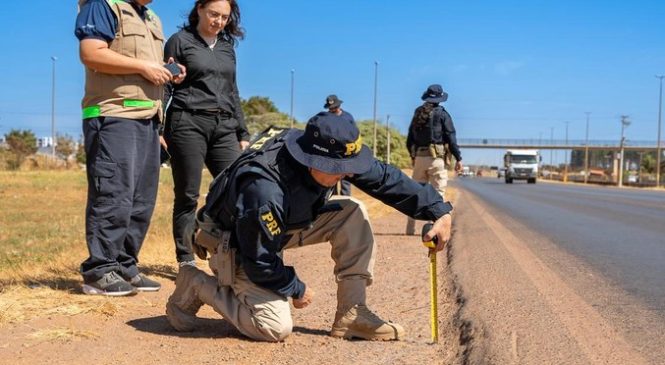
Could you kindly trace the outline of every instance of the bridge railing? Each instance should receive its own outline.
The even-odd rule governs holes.
[[[575,140],[569,139],[568,141],[564,140],[538,139],[505,139],[459,138],[457,143],[461,146],[500,146],[507,147],[512,146],[516,147],[529,146],[536,148],[539,147],[559,147],[563,148],[567,147],[574,148],[585,147],[587,142],[584,140]],[[617,140],[588,140],[588,146],[593,147],[607,147],[618,148],[621,143]],[[657,141],[638,141],[629,139],[624,142],[625,147],[640,147],[657,148]],[[665,141],[661,141],[661,148],[665,148]]]

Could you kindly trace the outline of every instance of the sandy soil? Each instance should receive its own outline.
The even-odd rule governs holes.
[[[428,258],[418,236],[402,236],[407,218],[396,212],[374,221],[379,249],[375,270],[376,278],[368,293],[369,306],[383,317],[402,324],[407,329],[407,340],[398,342],[345,341],[328,336],[335,309],[335,290],[328,244],[302,248],[286,252],[285,259],[295,265],[300,275],[317,293],[312,305],[302,310],[294,310],[295,329],[293,334],[282,343],[271,344],[254,342],[245,338],[207,306],[200,312],[199,328],[192,333],[182,334],[170,329],[164,314],[164,305],[174,286],[175,269],[167,266],[144,267],[146,273],[162,281],[163,289],[156,293],[143,293],[127,298],[104,299],[98,311],[79,313],[62,313],[44,307],[45,317],[11,323],[0,328],[0,364],[210,364],[346,364],[351,363],[376,364],[462,364],[467,352],[466,340],[460,329],[466,325],[457,318],[459,308],[445,253],[439,254],[439,318],[440,336],[438,344],[430,344]],[[70,296],[84,302],[89,298],[78,292]]]

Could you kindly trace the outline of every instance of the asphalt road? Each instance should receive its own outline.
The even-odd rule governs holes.
[[[650,306],[658,307],[665,312],[665,299],[665,192],[574,185],[568,184],[544,183],[532,185],[521,182],[506,185],[503,180],[486,178],[458,179],[463,188],[471,191],[489,204],[501,209],[506,214],[525,223],[529,227],[540,232],[572,254],[584,260],[624,289]]]
[[[555,360],[570,363],[622,363],[628,358],[631,363],[661,363],[665,338],[665,192],[541,182],[534,185],[521,182],[506,185],[503,180],[492,178],[460,178],[451,183],[461,192],[460,208],[455,253],[462,286],[478,308],[470,310],[485,326],[486,340],[504,342],[505,352],[499,345],[498,356],[483,355],[501,362],[509,360],[524,363]],[[525,331],[527,340],[520,340],[525,350],[519,355],[517,335]],[[503,310],[490,309],[498,305],[505,305]],[[518,322],[530,324],[521,329]],[[534,334],[546,340],[533,340]],[[538,318],[548,318],[540,324]],[[513,340],[501,340],[502,335]],[[531,351],[530,357],[523,353]]]

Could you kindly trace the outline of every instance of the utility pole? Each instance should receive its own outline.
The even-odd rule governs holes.
[[[563,182],[567,182],[568,178],[568,170],[569,160],[568,155],[569,157],[568,142],[568,126],[570,122],[566,121],[567,122],[563,122],[566,124],[565,135],[565,141],[566,147],[565,151],[564,172]]]
[[[373,114],[373,156],[376,157],[377,153],[377,120],[376,116],[377,110],[377,98],[378,76],[378,61],[374,61],[375,68],[374,87],[374,91]]]
[[[388,113],[386,120],[386,134],[387,138],[386,149],[386,163],[390,165],[391,149],[391,144],[390,123],[390,116]]]
[[[57,57],[51,55],[52,65],[52,96],[51,101],[52,105],[51,112],[51,122],[52,144],[52,156],[55,162],[56,152],[56,141],[55,118],[55,93],[56,87],[55,89],[56,73],[56,65]]]
[[[656,187],[658,188],[660,187],[661,171],[660,169],[661,165],[661,125],[662,103],[663,79],[665,75],[656,75],[657,78],[659,78],[660,84],[659,100],[658,121],[657,149],[656,168]]]
[[[585,153],[584,172],[585,170],[584,179],[584,184],[588,184],[589,170],[589,119],[591,112],[585,112],[586,116],[586,127],[585,148]]]
[[[290,113],[290,127],[293,128],[294,124],[293,114],[294,102],[294,78],[295,70],[291,68],[291,84]]]
[[[624,154],[624,147],[625,141],[624,134],[625,128],[631,124],[631,123],[628,119],[629,116],[625,115],[621,115],[621,126],[622,126],[621,130],[620,151],[620,155],[619,157],[620,161],[618,181],[618,186],[621,187],[623,186],[623,176]]]
[[[553,149],[550,149],[550,172],[549,177],[551,181],[554,178],[552,177],[554,168],[553,165]],[[554,144],[554,127],[551,127],[551,145],[553,148]]]

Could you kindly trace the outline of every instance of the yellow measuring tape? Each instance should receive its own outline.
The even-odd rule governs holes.
[[[430,311],[431,333],[432,343],[438,343],[438,298],[437,294],[438,290],[437,279],[437,266],[436,251],[430,250],[428,257],[429,257],[430,288]],[[422,233],[423,240],[426,233],[430,231],[432,227],[432,223],[428,223],[423,226]],[[423,241],[424,246],[430,249],[435,249],[436,243],[431,240],[429,241]]]

